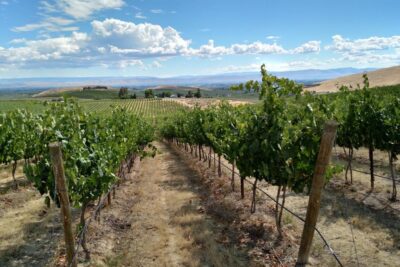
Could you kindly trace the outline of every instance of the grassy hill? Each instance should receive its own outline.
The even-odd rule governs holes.
[[[118,98],[118,89],[92,89],[84,90],[83,87],[75,87],[73,88],[68,88],[52,89],[46,90],[37,94],[33,95],[33,97],[38,98],[43,98],[52,97],[50,98],[67,96],[68,97],[74,97],[84,99],[114,99]]]

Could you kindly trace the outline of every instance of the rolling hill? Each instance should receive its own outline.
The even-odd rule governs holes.
[[[372,71],[366,72],[368,76],[370,84],[370,87],[376,87],[383,86],[396,85],[400,84],[400,66],[394,66],[396,67],[385,68]],[[355,74],[341,77],[321,82],[319,85],[308,87],[307,90],[312,91],[323,93],[329,92],[333,92],[338,91],[338,87],[342,85],[352,86],[355,87],[363,82],[362,73],[358,73],[360,74]]]

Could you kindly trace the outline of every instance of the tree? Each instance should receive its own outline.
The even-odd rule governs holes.
[[[193,98],[193,95],[192,91],[188,91],[187,95],[184,97],[189,98]]]
[[[156,97],[165,98],[167,97],[168,99],[171,95],[171,92],[162,92],[156,95],[158,96]]]
[[[145,93],[145,98],[154,98],[154,94],[152,89],[146,89],[144,93]]]
[[[201,96],[201,92],[200,89],[197,89],[196,93],[194,93],[194,97],[199,98],[201,98],[202,94]]]
[[[132,93],[134,94],[130,95],[130,98],[133,99],[137,99],[137,97],[136,93]]]
[[[128,96],[128,88],[126,87],[121,87],[119,91],[119,94],[118,95],[120,99],[126,99]]]

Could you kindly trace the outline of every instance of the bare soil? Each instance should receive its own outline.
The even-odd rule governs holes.
[[[377,178],[375,191],[371,192],[369,188],[369,174],[354,173],[354,184],[346,185],[344,179],[344,173],[340,173],[333,178],[331,182],[327,184],[323,193],[319,218],[317,226],[340,259],[344,266],[397,266],[400,259],[400,248],[399,244],[400,232],[400,227],[398,223],[400,216],[399,202],[390,202],[388,198],[390,194],[390,181]],[[338,266],[319,236],[315,233],[312,251],[312,262],[314,266]],[[286,202],[286,206],[297,214],[304,218],[306,214],[308,195],[289,193]],[[291,236],[298,240],[303,227],[302,223],[285,211],[284,216],[285,231]],[[354,152],[357,156],[356,167],[368,173],[368,167],[364,148]],[[376,162],[377,171],[383,173],[386,167],[385,153],[376,150]],[[276,196],[277,188],[262,182],[258,185],[272,196]],[[271,203],[270,199],[258,194],[258,204],[260,208]],[[222,160],[227,167],[223,168],[227,180],[231,172],[231,166],[227,161]],[[344,160],[336,160],[335,163],[345,164]],[[295,252],[291,257],[296,257]]]
[[[92,260],[84,265],[91,266],[249,266],[250,261],[244,250],[236,247],[225,239],[226,224],[215,220],[211,215],[207,214],[204,204],[204,192],[200,183],[201,179],[198,173],[189,167],[182,156],[161,143],[156,143],[160,153],[154,158],[147,158],[142,161],[137,175],[132,175],[118,190],[112,206],[102,212],[101,223],[97,223],[90,229],[89,240],[89,247],[92,252]]]
[[[28,182],[22,173],[22,166],[19,166],[17,172],[17,178],[19,185],[19,189],[15,190],[13,184],[13,180],[10,176],[10,167],[0,166],[0,266],[13,266],[40,267],[48,265],[52,267],[54,252],[58,249],[62,231],[62,226],[59,220],[59,211],[56,207],[47,208],[45,204],[44,199]]]

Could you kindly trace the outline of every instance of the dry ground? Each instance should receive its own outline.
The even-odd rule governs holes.
[[[10,167],[0,166],[0,266],[18,266],[41,267],[52,263],[54,252],[58,247],[59,241],[62,231],[61,225],[59,219],[59,210],[53,207],[49,209],[45,205],[43,197],[32,187],[28,183],[22,174],[22,165],[17,169],[17,179],[20,185],[18,190],[13,189],[13,181],[10,175]]]
[[[200,183],[201,177],[186,164],[181,156],[161,143],[156,143],[160,153],[154,158],[144,159],[136,178],[132,177],[121,186],[111,208],[103,211],[102,218],[102,223],[93,225],[89,239],[92,256],[91,262],[85,264],[91,266],[248,266],[250,261],[244,251],[225,241],[222,233],[226,227],[224,223],[218,222],[205,212],[202,198],[204,193]]]
[[[397,266],[400,259],[400,226],[398,222],[400,218],[400,210],[394,210],[399,207],[399,202],[391,203],[388,199],[389,194],[387,190],[390,186],[390,182],[377,178],[375,192],[369,192],[369,176],[365,174],[354,173],[354,185],[345,185],[343,172],[336,176],[325,188],[322,201],[319,219],[317,226],[326,238],[345,266]],[[312,252],[312,261],[315,266],[336,266],[335,262],[319,237],[315,234]],[[291,193],[287,197],[286,203],[287,207],[304,218],[306,213],[308,197],[304,195]],[[303,227],[302,223],[289,214],[285,212],[284,219],[286,229],[288,233],[298,239]],[[365,150],[355,151],[359,161],[357,167],[368,172],[368,165],[365,165]],[[385,169],[385,155],[377,150],[377,168]],[[277,191],[276,187],[262,183],[258,185],[275,197]],[[261,208],[272,201],[258,194],[258,204]],[[230,176],[230,165],[224,161],[228,168],[224,168],[226,179]],[[296,258],[296,253],[291,256]]]

